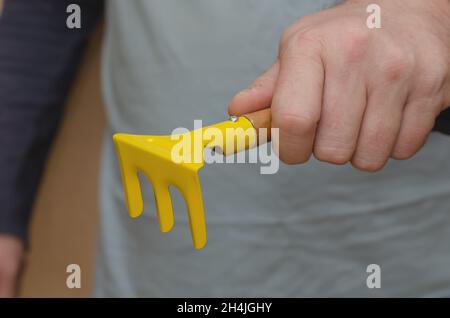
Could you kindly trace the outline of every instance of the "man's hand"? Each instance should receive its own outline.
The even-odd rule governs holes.
[[[439,113],[450,105],[450,2],[446,0],[388,0],[370,1],[352,0],[328,10],[300,19],[282,34],[277,61],[248,88],[236,95],[230,103],[229,112],[236,115],[271,107],[273,126],[280,129],[279,153],[281,160],[290,164],[307,162],[312,153],[318,160],[338,164],[350,162],[357,168],[368,171],[376,171],[382,168],[389,158],[406,159],[412,156],[423,146]],[[369,29],[366,24],[367,17],[366,8],[372,2],[381,6],[382,29]]]
[[[0,235],[0,297],[14,297],[16,293],[17,282],[23,258],[24,251],[24,247],[22,241],[14,237],[7,235]]]

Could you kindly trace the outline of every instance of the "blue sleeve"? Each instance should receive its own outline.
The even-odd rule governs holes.
[[[63,106],[83,51],[88,36],[95,27],[102,13],[103,5],[102,1],[92,0],[6,0],[0,20],[0,233],[6,233],[27,240],[27,226],[35,195],[50,146],[63,110]],[[66,25],[67,14],[66,9],[71,2],[81,6],[81,29],[68,29]]]

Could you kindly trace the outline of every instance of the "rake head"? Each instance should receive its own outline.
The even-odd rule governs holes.
[[[117,151],[128,211],[131,217],[139,217],[143,211],[143,202],[138,172],[143,172],[153,186],[160,228],[162,232],[169,232],[174,224],[174,218],[169,186],[174,186],[178,188],[186,202],[188,213],[191,233],[194,247],[200,249],[206,245],[206,227],[201,187],[198,172],[203,166],[204,147],[220,149],[225,156],[234,153],[256,146],[257,132],[254,127],[270,127],[270,111],[264,110],[239,117],[232,117],[230,120],[175,136],[149,136],[122,134],[120,133],[113,136]],[[174,153],[177,154],[186,160],[174,159]],[[180,142],[186,146],[179,149]],[[217,135],[221,135],[221,138],[212,138]],[[243,144],[238,140],[244,140]]]

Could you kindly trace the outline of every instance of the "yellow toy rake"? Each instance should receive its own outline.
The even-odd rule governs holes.
[[[179,143],[179,139],[172,136],[152,136],[134,135],[118,133],[113,136],[117,151],[128,211],[131,217],[139,217],[143,210],[143,202],[138,174],[139,170],[146,175],[153,187],[158,217],[161,231],[166,232],[170,231],[174,224],[174,218],[169,188],[172,185],[178,188],[186,202],[191,233],[194,246],[199,249],[206,245],[207,237],[202,194],[198,172],[203,166],[203,151],[205,147],[220,149],[225,156],[257,146],[258,142],[258,129],[265,128],[269,140],[271,127],[270,108],[237,117],[232,115],[229,120],[216,124],[201,129],[213,128],[221,132],[224,137],[221,142],[212,142],[208,139],[202,137],[201,142],[193,145],[190,149],[191,153],[201,152],[200,160],[190,162],[174,160],[173,154],[174,147]],[[194,130],[187,133],[183,137],[194,139],[198,131]],[[235,133],[232,138],[228,138],[227,130],[233,129]],[[246,138],[244,143],[235,142],[240,138]]]

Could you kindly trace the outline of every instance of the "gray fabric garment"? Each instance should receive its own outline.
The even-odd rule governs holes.
[[[168,134],[176,127],[192,128],[194,119],[204,119],[206,124],[224,120],[228,101],[236,91],[244,87],[273,62],[277,52],[278,39],[282,30],[298,18],[329,5],[332,1],[215,0],[193,1],[157,0],[127,1],[113,0],[108,3],[108,23],[103,60],[103,83],[109,126],[105,136],[101,181],[101,202],[102,220],[96,270],[96,296],[293,296],[442,296],[450,294],[450,139],[440,135],[432,135],[427,145],[414,159],[404,162],[390,162],[383,172],[372,174],[358,172],[350,166],[334,166],[312,160],[306,165],[282,166],[276,175],[260,175],[258,165],[243,164],[206,166],[201,172],[208,230],[208,246],[202,250],[192,248],[184,202],[178,192],[172,192],[176,223],[172,232],[163,235],[159,230],[151,186],[143,179],[145,214],[137,219],[129,219],[125,206],[122,187],[111,136],[113,132],[148,134]],[[366,266],[372,263],[380,264],[382,272],[382,289],[372,290],[366,287]]]

